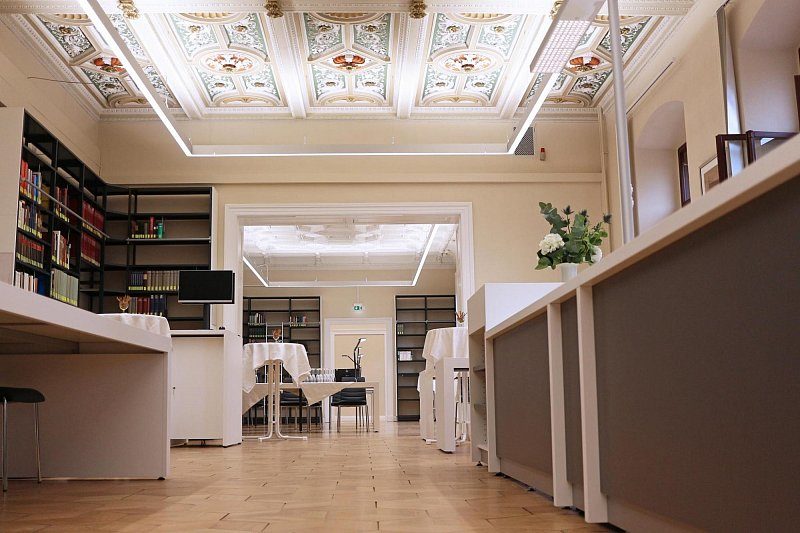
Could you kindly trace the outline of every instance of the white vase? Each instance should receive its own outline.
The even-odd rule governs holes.
[[[562,282],[566,282],[576,277],[577,275],[578,263],[561,263],[557,265],[557,267],[561,274]]]

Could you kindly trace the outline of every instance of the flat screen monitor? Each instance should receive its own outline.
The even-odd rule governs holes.
[[[178,299],[179,303],[192,304],[234,304],[235,285],[234,280],[234,272],[227,270],[186,270],[179,273],[179,286]]]

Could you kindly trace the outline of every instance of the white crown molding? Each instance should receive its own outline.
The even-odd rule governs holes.
[[[41,62],[53,79],[63,79],[71,81],[84,82],[85,80],[79,79],[74,71],[66,64],[53,47],[40,33],[26,17],[19,15],[13,15],[9,17],[2,17],[9,29],[31,50],[39,50],[45,55],[46,60]],[[73,94],[77,103],[95,120],[99,119],[102,107],[95,97],[85,85],[72,83],[60,84],[64,89]],[[53,83],[43,81],[41,83]]]
[[[287,104],[289,111],[294,118],[306,118],[308,114],[307,102],[309,102],[307,88],[304,82],[305,76],[303,66],[299,61],[290,43],[300,43],[297,36],[294,32],[294,25],[290,18],[285,16],[279,19],[267,18],[265,27],[273,54],[273,65],[276,77],[283,91],[284,100]]]
[[[619,5],[620,15],[673,16],[685,16],[694,5],[695,0],[620,0]],[[607,6],[604,5],[599,14],[608,15]]]

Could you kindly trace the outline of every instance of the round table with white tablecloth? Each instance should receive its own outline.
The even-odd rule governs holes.
[[[437,361],[446,358],[468,357],[468,331],[466,327],[450,327],[429,330],[426,335],[422,356],[426,361],[426,369],[419,374],[418,389],[420,397],[420,431],[422,439],[430,442],[435,440],[434,417],[434,368]]]
[[[242,380],[243,402],[242,408],[244,412],[261,399],[263,395],[258,391],[254,390],[256,383],[256,371],[263,366],[270,360],[281,360],[284,368],[289,374],[296,385],[303,382],[311,370],[305,346],[297,343],[270,343],[265,342],[246,344],[243,349],[243,373]]]

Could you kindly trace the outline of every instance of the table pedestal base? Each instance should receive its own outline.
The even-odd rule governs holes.
[[[265,365],[266,373],[266,380],[269,392],[265,398],[266,402],[266,421],[265,434],[262,436],[244,436],[243,439],[262,441],[283,439],[288,440],[307,440],[308,436],[297,436],[285,435],[281,432],[280,411],[281,406],[280,401],[280,385],[282,373],[282,360],[268,360]]]

